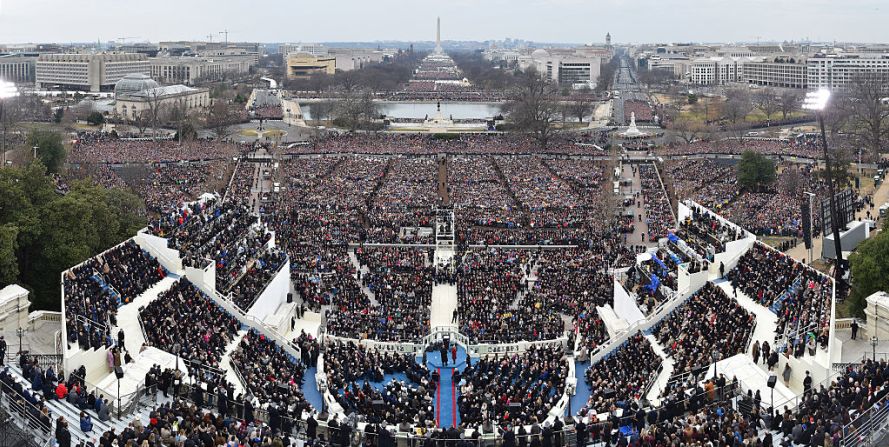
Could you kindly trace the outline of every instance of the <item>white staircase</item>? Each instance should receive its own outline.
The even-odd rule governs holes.
[[[138,353],[145,341],[138,320],[140,307],[146,306],[153,301],[162,293],[170,288],[179,278],[179,276],[171,274],[155,284],[137,297],[130,303],[119,308],[117,318],[117,325],[112,330],[112,335],[116,337],[117,333],[120,328],[124,328],[125,334],[125,348],[131,353]]]
[[[674,370],[674,361],[664,350],[653,334],[649,334],[644,336],[650,343],[654,352],[662,359],[662,368],[660,373],[646,396],[649,402],[656,406],[660,405],[660,397]]]
[[[237,347],[247,332],[246,330],[240,330],[234,339],[226,348],[220,363],[220,367],[225,373],[226,380],[234,386],[234,395],[236,396],[244,393],[244,384],[242,383],[230,362],[230,357],[232,353]]]

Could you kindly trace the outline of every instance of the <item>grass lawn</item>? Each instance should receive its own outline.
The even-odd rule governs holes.
[[[778,249],[782,243],[793,239],[792,237],[778,236],[762,236],[757,239],[774,248]]]
[[[680,114],[680,118],[684,118],[694,122],[705,122],[709,116],[711,120],[719,118],[722,105],[725,101],[721,98],[699,97],[697,104],[687,104],[683,103]],[[765,113],[758,109],[754,108],[751,113],[746,116],[745,121],[750,123],[765,122],[767,119]],[[788,119],[801,117],[807,115],[802,112],[795,112],[788,115]],[[783,119],[783,115],[779,112],[772,114],[771,119],[774,121]]]
[[[258,133],[256,130],[250,129],[243,129],[239,131],[239,135],[246,137],[251,137],[255,138],[258,137]]]
[[[274,138],[278,138],[282,137],[287,133],[279,129],[269,129],[271,130],[264,131],[263,136],[265,137]]]

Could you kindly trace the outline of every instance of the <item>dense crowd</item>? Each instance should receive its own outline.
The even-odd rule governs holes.
[[[63,276],[63,288],[66,318],[67,339],[69,344],[76,343],[85,349],[111,345],[110,327],[115,326],[118,307],[127,304],[164,277],[166,273],[156,260],[132,240],[128,241],[86,261],[82,264],[67,271]]]
[[[326,345],[324,361],[329,387],[337,400],[347,414],[354,412],[364,416],[367,423],[384,423],[388,425],[398,425],[404,423],[424,427],[434,420],[433,398],[437,385],[426,366],[418,363],[412,354],[383,353],[365,348],[352,342],[345,343],[336,342]],[[407,380],[396,380],[393,374],[403,374]],[[385,382],[387,375],[391,380]],[[375,405],[381,401],[384,405]]]
[[[295,343],[301,347],[300,358],[293,357],[285,349],[254,329],[249,329],[230,356],[230,362],[245,386],[246,399],[251,408],[262,409],[270,413],[293,420],[302,420],[304,413],[313,409],[306,399],[302,389],[306,372],[308,367],[304,360],[308,360],[308,365],[315,366],[319,353],[316,340],[307,334],[300,334]],[[248,421],[254,418],[245,417]]]
[[[649,341],[642,333],[636,333],[616,350],[587,370],[585,379],[591,391],[590,398],[579,414],[585,415],[589,412],[593,414],[613,413],[620,410],[629,412],[633,403],[643,399],[660,368],[662,360],[653,350]]]
[[[114,138],[102,138],[91,141],[78,140],[68,154],[68,162],[77,164],[86,163],[136,163],[211,160],[230,159],[240,153],[243,148],[234,144],[222,143],[210,140],[199,140],[180,143],[176,141],[166,140],[157,141],[151,140],[121,140]]]
[[[647,234],[643,234],[643,238],[649,241],[655,241],[666,236],[670,229],[675,228],[675,220],[673,216],[671,203],[664,189],[656,167],[651,162],[633,166],[634,175],[638,174],[641,181],[641,192],[644,211],[644,215],[639,217],[647,224]]]
[[[712,154],[731,155],[739,155],[746,151],[752,151],[759,154],[765,155],[794,156],[817,159],[823,156],[820,144],[813,140],[798,141],[794,140],[764,139],[727,139],[725,140],[701,140],[688,144],[675,143],[659,147],[656,152],[661,155],[667,155],[671,156],[682,155]]]
[[[556,310],[547,307],[532,294],[526,297],[519,293],[527,290],[527,277],[531,267],[531,255],[528,251],[492,249],[465,252],[457,267],[457,291],[460,331],[474,342],[509,342],[553,339],[561,336],[564,330],[564,323]]]
[[[755,315],[748,312],[734,299],[726,295],[722,289],[708,281],[705,286],[658,324],[656,331],[658,341],[674,360],[674,375],[696,370],[713,363],[714,355],[721,360],[746,351],[750,336],[755,326]]]
[[[181,279],[139,311],[139,318],[144,330],[147,344],[171,353],[192,362],[217,368],[228,344],[232,342],[240,328],[240,324],[236,318],[228,313],[187,279]]]
[[[568,365],[561,347],[531,347],[522,354],[506,354],[502,356],[484,357],[465,369],[461,376],[458,404],[462,421],[469,425],[479,425],[485,422],[501,425],[505,423],[512,425],[529,425],[546,419],[550,410],[562,397],[568,372]]]
[[[795,355],[801,356],[807,346],[811,352],[816,343],[826,347],[829,335],[832,289],[832,282],[828,277],[782,253],[756,242],[739,261],[735,269],[729,272],[727,276],[737,291],[741,291],[754,301],[768,308],[778,315],[776,337],[788,336]]]
[[[539,257],[536,271],[537,279],[530,291],[528,299],[534,302],[540,302],[542,307],[555,310],[571,317],[577,332],[581,337],[586,348],[592,350],[607,340],[608,336],[605,326],[597,310],[597,306],[613,305],[613,278],[608,272],[610,249],[602,252],[596,250],[571,249],[567,250],[544,250]]]

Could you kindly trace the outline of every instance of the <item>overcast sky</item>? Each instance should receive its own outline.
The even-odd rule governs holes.
[[[889,2],[885,0],[438,0],[0,0],[0,42],[58,42],[110,40],[128,36],[147,41],[204,39],[212,32],[215,40],[223,38],[217,33],[228,28],[229,40],[273,42],[354,41],[397,40],[411,41],[434,40],[435,16],[441,16],[443,40],[484,40],[510,37],[541,42],[602,42],[609,31],[616,43],[697,41],[701,42],[764,41],[798,40],[880,42],[889,41]]]

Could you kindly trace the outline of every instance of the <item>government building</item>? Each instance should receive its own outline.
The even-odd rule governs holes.
[[[125,53],[101,53],[97,54],[41,54],[36,61],[35,84],[38,89],[47,89],[54,88],[95,92],[112,91],[116,83],[128,74],[136,73],[149,74],[151,65],[145,54]]]
[[[209,90],[205,88],[195,88],[182,85],[161,86],[145,74],[129,74],[116,83],[114,90],[115,95],[114,108],[114,115],[128,121],[136,120],[143,112],[150,111],[155,108],[163,115],[176,108],[183,110],[187,113],[193,110],[207,108],[211,103]]]

